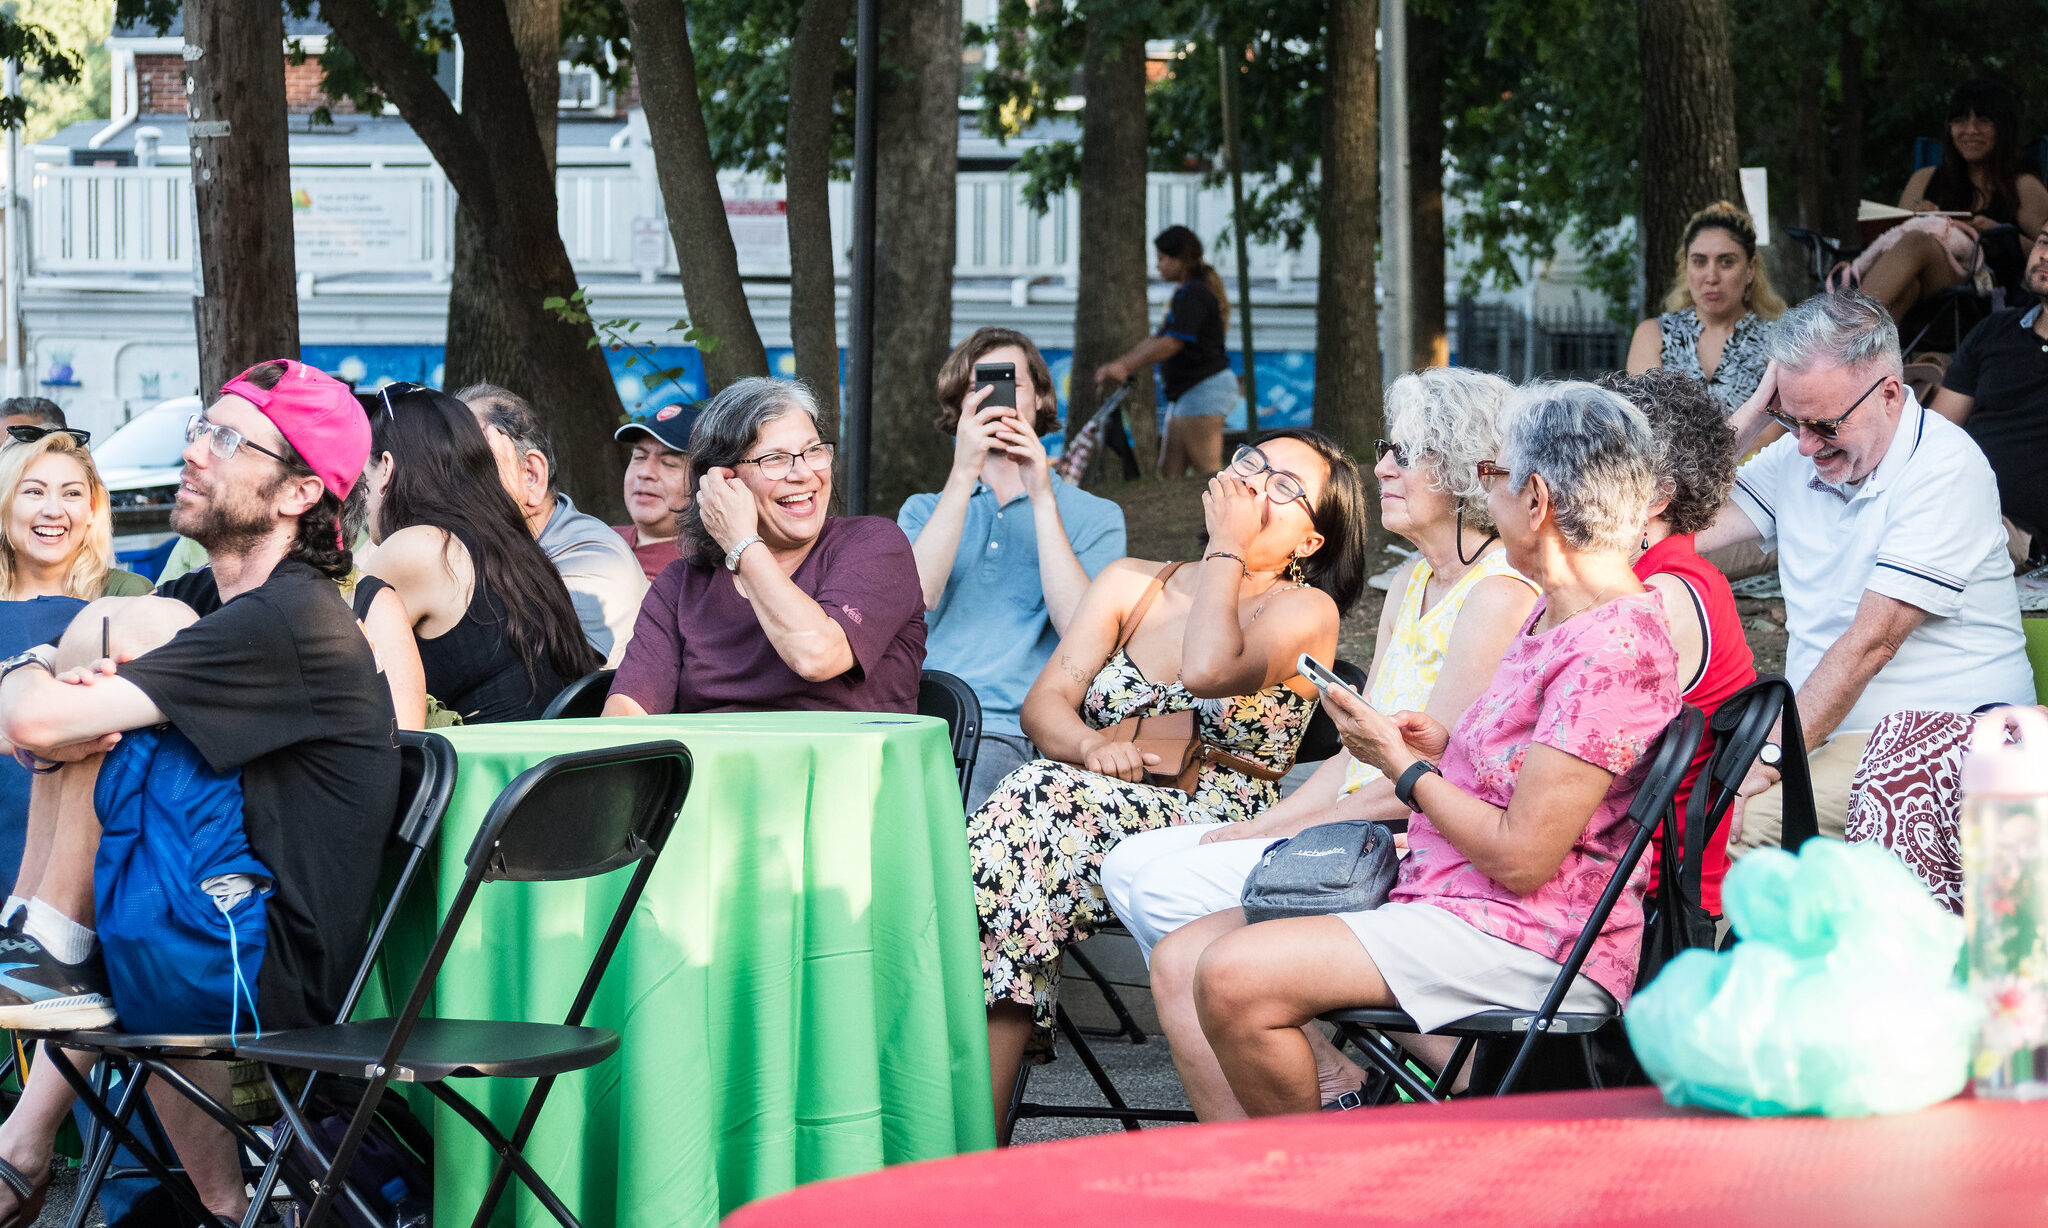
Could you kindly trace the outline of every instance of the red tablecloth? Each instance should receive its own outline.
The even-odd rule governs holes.
[[[1815,1118],[1745,1119],[1669,1108],[1652,1089],[1541,1095],[1154,1130],[975,1154],[804,1187],[742,1208],[724,1221],[728,1228],[963,1225],[1032,1228],[1244,1228],[1249,1225],[1427,1225],[1431,1228],[1591,1228],[1855,1225],[1859,1228],[1985,1228],[2048,1224],[2048,1105],[1960,1099],[1905,1116],[1839,1121]]]

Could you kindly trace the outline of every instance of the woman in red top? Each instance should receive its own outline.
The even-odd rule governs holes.
[[[1720,704],[1757,678],[1728,579],[1694,550],[1694,534],[1710,525],[1730,492],[1736,471],[1735,437],[1714,397],[1697,381],[1669,370],[1653,369],[1625,379],[1606,381],[1646,415],[1658,444],[1659,493],[1632,569],[1639,579],[1662,594],[1671,639],[1678,656],[1682,697],[1710,719]],[[1725,839],[1708,840],[1701,862],[1702,906],[1717,917],[1721,910],[1721,885],[1730,864]],[[1712,737],[1704,740],[1676,797],[1680,815],[1715,745]]]

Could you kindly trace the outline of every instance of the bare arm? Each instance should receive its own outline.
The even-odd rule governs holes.
[[[2044,186],[2041,180],[2029,174],[2023,174],[2018,178],[2019,202],[2017,213],[2017,225],[2028,241],[2037,239],[2044,227],[2048,225],[2048,186]]]
[[[1903,189],[1898,204],[1900,208],[1919,211],[1936,210],[1938,206],[1926,200],[1924,194],[1936,168],[1932,167],[1925,167],[1916,171],[1910,176]]]
[[[952,462],[937,504],[911,543],[926,611],[936,610],[957,559],[966,513],[983,466],[995,444],[993,425],[1009,412],[1004,406],[984,410],[980,407],[994,392],[993,384],[971,390],[964,399],[956,432]]]
[[[1135,371],[1164,360],[1178,353],[1185,344],[1178,338],[1162,335],[1147,337],[1125,354],[1098,368],[1096,372],[1097,384],[1112,381],[1128,381]]]
[[[1825,652],[1796,696],[1806,748],[1817,749],[1845,718],[1871,679],[1894,657],[1906,638],[1928,618],[1927,613],[1914,605],[1871,591],[1864,591],[1851,626]]]
[[[399,728],[405,730],[419,730],[425,727],[427,700],[423,670],[409,612],[396,589],[386,589],[376,596],[362,626],[389,687]]]
[[[1108,739],[1081,719],[1080,710],[1092,680],[1114,650],[1123,621],[1158,569],[1158,565],[1124,558],[1109,565],[1088,588],[1059,645],[1028,692],[1019,714],[1023,731],[1048,757],[1064,762],[1086,765],[1092,752],[1103,752]]]
[[[1211,550],[1241,557],[1214,557],[1197,565],[1195,592],[1182,645],[1181,682],[1197,697],[1220,698],[1249,694],[1296,676],[1295,660],[1306,651],[1327,662],[1334,655],[1339,619],[1335,605],[1327,595],[1308,587],[1272,592],[1258,599],[1258,612],[1246,627],[1239,610],[1245,543],[1254,537],[1265,513],[1266,498],[1232,473],[1213,477],[1202,497]]]
[[[424,524],[407,527],[385,539],[363,562],[364,572],[384,580],[396,593],[410,618],[415,636],[431,638],[452,629],[466,615],[473,587],[473,563],[459,541],[451,541],[447,532]]]
[[[1937,413],[1959,426],[1965,423],[1974,407],[1974,397],[1965,395],[1941,386],[1936,391],[1931,408]]]
[[[1626,374],[1633,375],[1661,366],[1662,337],[1659,322],[1654,318],[1642,320],[1633,333],[1626,360]]]
[[[840,677],[855,666],[854,653],[843,628],[787,576],[766,547],[756,543],[742,555],[737,573],[747,598],[777,654],[796,674],[813,683]]]
[[[39,668],[29,667],[15,670],[0,686],[0,732],[10,744],[46,758],[60,757],[48,752],[127,731],[163,723],[168,719],[139,687],[126,679],[102,673],[87,682],[64,682]]]
[[[1762,535],[1746,513],[1732,501],[1724,505],[1710,526],[1696,536],[1695,547],[1699,553],[1704,554],[1741,542],[1759,540]]]
[[[621,694],[613,694],[608,696],[601,713],[603,717],[641,717],[649,714],[634,698]]]

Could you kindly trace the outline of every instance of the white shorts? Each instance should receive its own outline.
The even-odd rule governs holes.
[[[1245,880],[1274,839],[1243,839],[1201,844],[1202,835],[1223,825],[1205,823],[1174,826],[1138,833],[1119,842],[1105,858],[1099,875],[1103,890],[1115,914],[1131,932],[1148,964],[1151,950],[1167,934],[1191,921],[1239,906]]]
[[[1425,1033],[1483,1011],[1495,1009],[1534,1010],[1540,1007],[1561,972],[1561,965],[1525,948],[1485,933],[1445,910],[1423,903],[1388,903],[1370,911],[1337,914],[1357,936],[1395,996],[1397,1004]],[[1615,1013],[1618,1005],[1607,990],[1581,975],[1576,977],[1560,1008],[1570,1012]]]

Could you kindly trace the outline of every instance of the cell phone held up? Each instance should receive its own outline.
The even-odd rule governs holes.
[[[1297,670],[1320,691],[1342,690],[1363,703],[1367,701],[1348,683],[1308,654],[1304,653],[1297,658]]]
[[[977,363],[974,368],[974,390],[978,391],[985,387],[993,387],[993,391],[981,404],[979,408],[1004,407],[1015,409],[1017,404],[1015,363],[1003,362],[999,363]]]

